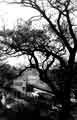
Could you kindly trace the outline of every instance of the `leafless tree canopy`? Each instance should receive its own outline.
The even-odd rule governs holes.
[[[24,55],[24,54],[28,56],[29,61],[30,65],[29,67],[35,68],[39,71],[40,75],[40,78],[50,86],[53,90],[57,97],[58,94],[58,96],[62,103],[61,103],[63,106],[63,113],[60,119],[62,120],[64,115],[64,120],[68,120],[66,119],[69,118],[70,104],[70,98],[71,84],[73,77],[73,67],[75,63],[75,58],[77,51],[77,38],[76,34],[75,27],[76,26],[74,22],[75,14],[73,13],[77,10],[75,8],[74,10],[73,1],[71,0],[21,0],[21,2],[14,2],[11,4],[20,4],[26,7],[30,7],[36,10],[40,13],[40,17],[45,19],[48,24],[48,25],[43,28],[43,30],[35,29],[31,29],[31,22],[26,24],[24,28],[24,26],[17,26],[19,27],[15,30],[11,31],[4,31],[0,33],[3,38],[4,39],[0,42],[6,46],[5,53],[10,55],[15,54]],[[47,72],[51,67],[57,58],[61,66],[61,68],[65,70],[63,75],[64,85],[63,91],[60,90],[62,89],[57,89],[57,88],[53,83],[49,77]],[[41,57],[41,61],[40,63],[38,58],[37,56],[39,52],[39,57]],[[68,55],[68,59],[65,58],[64,55]]]

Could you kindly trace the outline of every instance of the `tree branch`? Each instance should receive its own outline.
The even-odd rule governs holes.
[[[35,62],[36,69],[39,70],[39,63],[36,57],[32,51],[31,55],[33,58]]]
[[[55,60],[54,56],[53,59],[49,64],[48,63],[46,68],[45,71],[49,70],[49,69],[54,62]]]
[[[69,26],[69,30],[72,37],[74,41],[74,44],[77,48],[77,41],[76,37],[72,28],[71,19],[70,21],[69,11],[67,9],[67,21]]]
[[[63,67],[66,68],[67,65],[64,59],[58,55],[54,53],[51,51],[50,52],[46,50],[48,56],[51,55],[55,58],[58,59]]]

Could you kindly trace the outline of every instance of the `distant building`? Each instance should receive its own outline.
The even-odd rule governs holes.
[[[21,76],[16,79],[13,80],[13,85],[10,87],[24,94],[26,94],[27,86],[28,85],[32,85],[39,89],[46,90],[50,90],[50,89],[47,84],[41,81],[39,76],[39,72],[38,74],[37,70],[33,69],[29,69],[29,70],[23,72]]]

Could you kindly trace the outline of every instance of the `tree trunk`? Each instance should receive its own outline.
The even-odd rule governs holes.
[[[70,116],[70,109],[71,111],[70,104],[70,98],[71,88],[71,84],[73,77],[73,67],[69,67],[65,70],[63,78],[64,80],[64,100],[62,102],[63,109],[62,110],[59,114],[59,116],[58,120],[72,120],[75,118],[73,118],[71,114]]]
[[[59,111],[57,116],[56,120],[73,120],[75,119],[71,116],[73,115],[70,115],[70,99],[71,85],[72,80],[73,76],[73,64],[70,66],[69,66],[65,69],[63,77],[64,81],[64,91],[59,91],[56,89],[55,89],[54,85],[53,87],[51,82],[53,82],[48,78],[47,73],[43,72],[40,72],[40,78],[51,87],[54,92],[56,96],[57,97],[55,98],[60,100],[60,104],[62,104],[62,108],[63,107],[61,111]]]
[[[64,99],[62,104],[63,108],[60,115],[58,120],[74,120],[73,116],[71,115],[70,114],[71,109],[70,104],[70,100],[71,86],[74,74],[73,73],[73,66],[75,61],[76,49],[73,49],[71,53],[70,54],[69,58],[68,65],[65,70],[64,73],[63,80],[64,78]]]

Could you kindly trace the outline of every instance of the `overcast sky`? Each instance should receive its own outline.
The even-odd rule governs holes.
[[[12,4],[13,5],[9,4],[8,4],[4,1],[10,1],[8,2],[15,1],[21,1],[19,0],[0,0],[0,30],[1,28],[5,23],[5,27],[6,26],[9,28],[13,28],[16,23],[17,19],[20,18],[24,18],[22,19],[27,20],[31,17],[35,15],[36,15],[40,14],[35,10],[31,8],[27,7],[28,8],[24,7],[21,7],[23,6]],[[77,8],[77,0],[73,0],[75,4],[74,4]],[[76,18],[75,23],[77,20]],[[77,12],[76,15],[77,17]]]
[[[6,3],[2,1],[2,3],[0,0],[0,28],[1,30],[3,26],[5,23],[6,28],[13,28],[14,27],[16,23],[18,18],[23,18],[21,19],[27,20],[31,17],[35,15],[38,15],[38,12],[33,9],[24,7],[22,7],[19,5],[14,5],[16,4],[12,5],[14,4],[11,5]],[[24,58],[22,57],[18,57],[20,58],[15,59],[17,58],[13,58],[9,59],[9,63],[12,65],[18,65],[19,66],[24,64],[25,62]],[[26,63],[28,63],[27,57],[26,59]],[[22,62],[23,63],[20,62],[21,60]]]
[[[13,5],[9,4],[8,5],[5,1],[7,0],[2,0],[2,3],[1,0],[0,1],[0,30],[5,23],[5,26],[8,28],[13,28],[15,25],[18,18],[24,18],[22,19],[27,20],[31,17],[35,15],[36,15],[40,14],[35,10],[30,8],[23,7],[19,5],[11,4]],[[11,63],[9,64],[13,64],[11,65],[16,64],[17,64],[17,60],[13,59],[12,59],[8,61]],[[74,14],[76,15],[75,18],[75,23],[77,23],[77,12]],[[77,0],[73,0],[75,1],[75,5],[77,8]],[[8,0],[6,1],[10,1],[10,2],[15,0]],[[21,61],[22,58],[21,57],[19,61]],[[24,62],[22,59],[23,63],[24,63]],[[19,1],[21,0],[17,0]]]
[[[27,20],[31,17],[35,15],[38,15],[38,12],[31,8],[21,7],[23,6],[12,4],[13,5],[9,4],[8,4],[4,2],[0,2],[0,30],[1,28],[5,23],[5,27],[6,26],[9,28],[13,28],[14,24],[15,25],[18,18],[24,18],[22,19]]]

